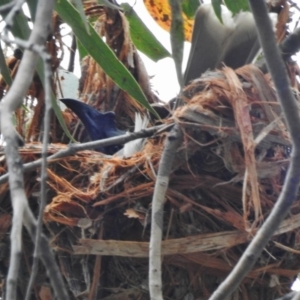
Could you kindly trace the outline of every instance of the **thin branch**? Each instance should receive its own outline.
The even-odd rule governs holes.
[[[41,249],[40,253],[42,262],[46,268],[46,271],[51,282],[52,287],[57,299],[62,300],[68,300],[69,298],[68,294],[64,286],[64,282],[61,273],[59,269],[53,252],[48,241],[47,237],[43,234],[41,234]],[[35,242],[36,236],[36,221],[28,205],[26,206],[24,213],[24,218],[23,222],[33,242]]]
[[[165,199],[165,195],[168,187],[170,174],[172,170],[173,163],[176,153],[176,151],[179,147],[182,141],[182,132],[179,127],[179,125],[175,125],[169,135],[161,159],[155,185],[152,203],[151,224],[151,234],[149,248],[149,288],[151,300],[163,300],[162,291],[161,255],[161,248],[163,224],[163,210]]]
[[[264,0],[249,0],[250,5],[257,25],[260,42],[264,52],[268,68],[270,72],[278,94],[278,100],[281,105],[287,126],[291,136],[293,146],[290,167],[288,171],[282,191],[271,213],[244,253],[236,266],[225,280],[211,296],[210,300],[217,300],[226,299],[237,287],[251,269],[267,243],[280,223],[285,217],[291,205],[296,198],[298,190],[300,178],[300,141],[299,137],[300,119],[297,104],[290,87],[286,70],[278,48],[276,44],[271,22],[268,16],[266,4]]]
[[[94,267],[92,284],[91,287],[89,295],[88,300],[92,300],[96,299],[98,290],[98,286],[101,272],[102,260],[102,255],[97,255],[95,259],[95,263]],[[103,239],[103,232],[104,230],[103,221],[100,226],[100,227],[97,239]]]
[[[13,8],[16,3],[16,1],[13,1],[11,2],[0,6],[0,12],[3,13],[7,13]]]
[[[77,48],[76,37],[73,33],[72,36],[72,40],[70,52],[70,56],[69,60],[68,69],[66,69],[70,72],[73,72],[74,70],[74,66],[76,50]]]
[[[11,9],[5,19],[6,26],[4,30],[4,35],[8,36],[8,30],[12,27],[14,22],[14,18],[19,12],[22,8],[22,7],[25,2],[25,0],[17,0],[13,2],[13,7],[12,5]]]
[[[31,295],[30,295],[38,269],[38,263],[39,261],[42,236],[42,229],[43,221],[44,209],[46,205],[46,191],[47,169],[47,152],[49,140],[50,124],[51,110],[52,106],[51,101],[51,79],[52,75],[51,64],[51,56],[47,52],[46,48],[43,47],[43,50],[39,54],[43,61],[44,69],[44,80],[45,102],[44,132],[43,137],[42,161],[41,176],[41,193],[39,213],[36,228],[35,246],[33,258],[34,258],[29,283],[27,287],[26,300],[30,299]]]
[[[155,133],[170,129],[169,128],[174,124],[167,125],[160,125],[150,128],[144,129],[138,132],[135,132],[121,136],[107,139],[79,144],[69,144],[67,149],[64,149],[52,155],[47,158],[47,162],[50,163],[60,158],[72,155],[77,152],[80,151],[113,145],[122,144],[136,139],[153,136]],[[28,172],[40,167],[42,162],[42,158],[37,160],[23,165],[24,172]],[[5,174],[0,177],[0,184],[7,182],[9,178],[9,174]]]

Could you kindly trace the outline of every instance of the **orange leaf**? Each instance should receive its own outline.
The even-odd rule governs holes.
[[[144,0],[144,3],[148,11],[153,18],[161,27],[169,32],[170,31],[171,23],[171,12],[168,0]],[[189,19],[184,13],[183,15],[185,40],[190,41],[191,41],[192,32],[194,21],[194,20]]]

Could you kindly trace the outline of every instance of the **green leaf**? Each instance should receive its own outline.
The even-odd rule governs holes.
[[[196,11],[200,4],[199,5],[199,0],[183,0],[182,5],[182,10],[185,15],[190,19],[194,19]]]
[[[91,25],[89,23],[90,31],[90,35],[87,34],[82,21],[77,10],[66,0],[61,0],[55,3],[55,9],[63,20],[70,26],[75,34],[89,54],[101,67],[105,72],[119,87],[125,91],[137,101],[155,115],[157,116],[157,114],[148,102],[146,97],[138,84],[132,75],[127,69],[119,60],[113,52],[104,42],[99,36]]]
[[[89,54],[87,50],[84,48],[82,44],[78,38],[76,38],[76,40],[77,48],[79,53],[79,57],[80,61]]]
[[[37,8],[38,0],[31,0],[27,1],[30,3],[28,5],[32,21],[33,23],[35,20],[36,10]]]
[[[90,34],[88,22],[87,18],[85,14],[83,4],[81,0],[72,0],[72,1],[74,5],[77,9],[80,15],[81,19],[83,22],[86,30],[88,34]]]
[[[227,7],[233,14],[234,15],[240,12],[241,11],[249,11],[250,9],[248,4],[248,0],[224,0],[225,4]]]
[[[223,22],[221,12],[221,8],[222,0],[212,0],[212,5],[215,13],[217,17],[223,25]]]
[[[130,26],[130,33],[134,44],[138,49],[155,62],[166,57],[170,57],[172,55],[168,51],[157,39],[154,35],[143,22],[131,6],[127,2],[120,5],[123,9]]]
[[[6,84],[10,86],[12,83],[12,79],[10,75],[10,72],[7,66],[3,51],[1,45],[0,47],[0,71],[6,83]]]
[[[105,6],[109,8],[120,10],[120,7],[116,5],[115,5],[108,0],[97,0],[97,3]]]

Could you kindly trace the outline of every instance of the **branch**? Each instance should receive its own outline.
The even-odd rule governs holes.
[[[296,198],[300,179],[300,142],[299,135],[300,121],[298,107],[289,84],[287,73],[285,67],[275,40],[271,22],[267,14],[267,8],[264,0],[249,0],[250,5],[257,25],[259,37],[265,56],[268,68],[270,72],[278,94],[278,100],[281,105],[287,126],[290,133],[293,146],[290,165],[282,191],[271,213],[246,250],[233,270],[225,280],[212,295],[210,300],[219,300],[227,298],[235,290],[246,275],[251,269],[267,243],[280,223],[286,216],[291,205]]]
[[[7,13],[15,6],[16,2],[14,1],[11,2],[3,5],[1,5],[0,10],[1,13]]]
[[[15,109],[21,105],[34,74],[37,61],[39,56],[35,53],[39,53],[44,49],[44,45],[51,29],[52,16],[54,1],[46,1],[38,0],[36,18],[35,24],[28,41],[24,41],[19,39],[10,40],[8,36],[8,28],[12,26],[14,17],[21,8],[24,1],[16,1],[16,5],[12,9],[5,20],[7,25],[4,32],[3,40],[9,43],[16,43],[19,47],[26,48],[14,81],[11,88],[7,93],[0,105],[1,120],[0,121],[3,136],[6,144],[5,148],[5,152],[9,175],[9,181],[13,211],[13,217],[11,235],[11,246],[10,265],[7,280],[7,292],[6,299],[12,300],[16,299],[17,282],[21,251],[21,245],[22,223],[27,228],[33,239],[35,239],[36,227],[36,222],[32,213],[28,205],[28,201],[24,190],[23,171],[23,165],[18,152],[18,147],[20,143],[20,138],[13,125],[11,117]],[[64,288],[62,278],[58,268],[52,265],[48,266],[46,262],[55,263],[54,257],[52,251],[47,259],[46,254],[42,254],[46,269],[55,270],[50,277],[55,292],[58,299],[68,299],[68,296]],[[46,238],[42,236],[43,242],[43,246],[48,244]],[[49,253],[46,249],[45,253]]]
[[[160,125],[150,128],[144,129],[138,132],[135,132],[121,136],[96,141],[79,144],[69,144],[67,149],[62,150],[52,155],[47,158],[47,162],[50,163],[60,158],[72,155],[77,152],[80,151],[113,145],[126,143],[133,140],[146,137],[151,137],[156,133],[164,131],[169,129],[173,124],[167,125]],[[42,162],[42,158],[37,160],[23,165],[24,172],[28,172],[40,167]],[[9,178],[9,174],[5,174],[0,177],[0,184],[7,182]]]
[[[51,101],[51,80],[52,76],[51,63],[51,56],[47,52],[45,47],[42,48],[39,54],[43,61],[44,69],[44,80],[45,102],[45,110],[44,125],[43,142],[42,157],[41,180],[40,205],[38,219],[36,226],[35,239],[34,246],[35,244],[33,259],[33,263],[29,283],[27,287],[26,298],[24,299],[29,300],[31,296],[31,292],[38,269],[38,264],[40,255],[40,251],[42,238],[42,227],[43,223],[44,209],[46,205],[46,194],[47,166],[47,152],[49,140],[50,124],[51,110],[52,106]],[[45,265],[46,269],[49,266]]]
[[[12,27],[14,22],[14,18],[19,12],[22,8],[22,7],[25,2],[25,0],[15,0],[12,4],[11,8],[8,14],[5,19],[6,26],[4,30],[4,34],[7,38],[8,36],[8,30]],[[9,3],[3,6],[5,12],[9,7]]]
[[[182,141],[182,133],[178,125],[175,125],[171,131],[168,137],[161,159],[155,185],[152,204],[151,223],[151,234],[149,248],[149,288],[151,300],[163,300],[162,294],[161,261],[161,248],[163,224],[163,208],[165,200],[165,196],[168,186],[169,180],[169,176],[172,170],[172,167],[176,152]]]

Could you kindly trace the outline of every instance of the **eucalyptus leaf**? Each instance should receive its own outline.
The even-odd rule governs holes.
[[[200,5],[199,0],[183,0],[182,3],[182,10],[185,15],[190,19],[194,19],[196,11],[199,6]]]
[[[82,44],[78,38],[76,38],[77,48],[79,53],[79,57],[80,61],[89,54],[87,50],[84,48]]]
[[[77,10],[66,0],[61,0],[56,2],[55,9],[60,16],[72,29],[75,35],[89,54],[101,67],[110,78],[122,89],[130,95],[143,106],[157,116],[157,114],[148,102],[148,101],[141,88],[132,75],[127,69],[119,60],[110,48],[105,43],[96,32],[93,27],[89,24],[90,35],[87,34],[82,21]]]
[[[222,0],[212,0],[212,2],[211,2],[215,13],[217,17],[220,21],[222,23],[223,23],[221,11],[221,8]]]
[[[72,0],[72,1],[74,5],[78,11],[86,29],[87,33],[90,34],[88,22],[87,18],[84,11],[83,2],[80,0]]]
[[[28,3],[28,5],[32,21],[34,22],[35,20],[36,11],[38,2],[38,0],[29,0]]]
[[[241,11],[249,11],[250,9],[248,4],[248,0],[224,0],[225,4],[227,7],[233,14],[234,15],[240,12]]]
[[[127,3],[123,3],[121,6],[129,23],[130,27],[130,31],[131,37],[135,46],[136,46],[138,50],[142,52],[151,59],[156,62],[161,59],[172,56],[171,55],[166,48],[160,43],[152,32],[148,28],[143,22],[131,6]]]
[[[108,0],[97,0],[97,3],[105,6],[109,8],[114,9],[120,10],[120,7],[112,3]]]

